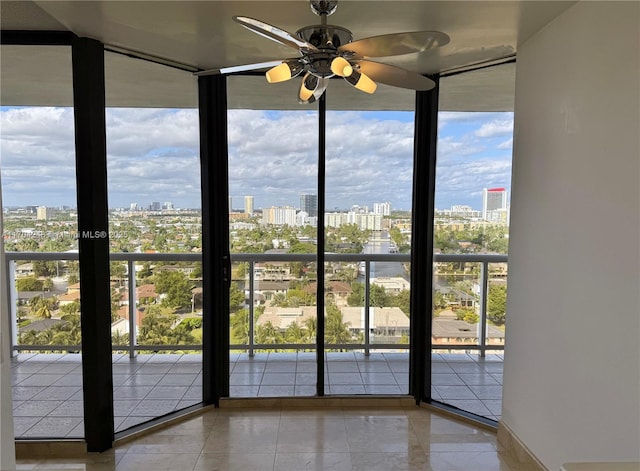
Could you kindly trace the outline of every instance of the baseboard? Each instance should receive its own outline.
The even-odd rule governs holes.
[[[325,397],[301,397],[297,398],[293,397],[271,398],[227,398],[221,399],[219,405],[221,409],[246,408],[264,408],[279,409],[302,408],[342,408],[375,407],[410,407],[415,406],[415,398],[408,396],[383,396],[369,397],[347,396],[329,396]]]
[[[26,440],[22,441],[18,440],[15,443],[15,451],[17,459],[41,458],[42,457],[58,458],[79,457],[87,455],[86,443],[82,440]]]
[[[499,446],[499,453],[505,454],[518,464],[518,469],[529,471],[549,471],[526,446],[509,427],[502,422],[498,423],[497,438]]]

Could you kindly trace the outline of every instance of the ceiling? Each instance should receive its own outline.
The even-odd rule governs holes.
[[[0,2],[0,21],[3,30],[61,30],[100,40],[109,48],[171,63],[180,68],[169,67],[111,52],[105,58],[108,106],[196,107],[196,80],[189,70],[201,70],[298,56],[296,51],[254,34],[232,21],[234,15],[251,16],[293,33],[301,27],[319,23],[306,0],[274,1],[4,1]],[[452,40],[448,45],[421,54],[410,54],[380,61],[425,74],[448,74],[503,61],[514,56],[519,46],[574,3],[570,1],[435,1],[368,1],[340,0],[336,13],[327,22],[351,29],[355,40],[370,36],[407,31],[434,30],[446,32]],[[71,58],[69,47],[3,46],[0,67],[2,105],[71,105]],[[511,63],[444,77],[441,82],[441,109],[470,111],[511,110],[513,106],[515,65]],[[300,108],[296,100],[298,83],[268,85],[262,76],[238,77],[229,78],[229,103],[231,107],[266,108]],[[409,109],[413,107],[414,93],[382,85],[373,96],[365,95],[338,80],[332,80],[327,95],[335,109]]]

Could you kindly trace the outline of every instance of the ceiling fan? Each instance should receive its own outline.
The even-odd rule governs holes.
[[[337,76],[342,78],[357,89],[367,93],[373,93],[377,87],[377,82],[397,87],[419,90],[428,90],[436,86],[432,80],[420,74],[398,67],[370,60],[368,59],[423,52],[449,43],[449,36],[444,33],[436,31],[407,32],[374,36],[354,41],[350,30],[342,27],[327,24],[327,17],[335,12],[338,1],[310,0],[312,11],[321,18],[321,24],[303,27],[297,31],[295,35],[274,26],[252,18],[234,15],[233,20],[248,29],[275,42],[298,50],[300,56],[281,60],[213,69],[195,73],[197,75],[229,74],[238,72],[270,68],[266,73],[266,78],[269,83],[282,82],[303,74],[298,98],[301,104],[314,102],[320,98],[327,87],[330,78]]]

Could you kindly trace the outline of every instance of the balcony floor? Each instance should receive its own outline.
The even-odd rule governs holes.
[[[81,355],[75,354],[21,353],[12,359],[13,402],[15,435],[20,438],[83,437],[83,413]],[[134,360],[125,354],[113,354],[113,367],[115,428],[120,431],[158,416],[199,403],[201,399],[202,372],[201,354],[139,354]],[[457,353],[440,354],[434,353],[432,357],[432,398],[470,412],[496,420],[500,419],[501,407],[503,354],[495,354],[480,358],[477,354]],[[230,354],[230,397],[315,396],[316,353],[312,352],[294,353],[258,353],[253,357],[236,353]],[[372,353],[367,357],[361,352],[330,352],[325,354],[325,390],[328,395],[380,394],[385,395],[408,394],[408,353]]]

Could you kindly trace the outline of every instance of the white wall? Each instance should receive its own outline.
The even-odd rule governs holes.
[[[639,3],[581,2],[565,12],[519,48],[517,63],[514,152],[510,238],[507,342],[505,354],[503,421],[551,471],[568,461],[640,460],[640,54]]]
[[[0,469],[2,471],[15,469],[15,452],[13,422],[12,407],[10,364],[10,339],[7,327],[9,324],[9,315],[6,301],[7,297],[6,282],[7,278],[3,241],[0,236]],[[3,226],[2,217],[0,214],[0,234],[3,234]],[[2,207],[1,182],[0,183],[0,212]]]

